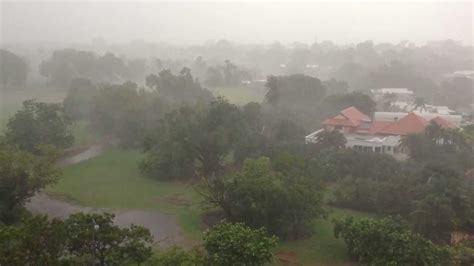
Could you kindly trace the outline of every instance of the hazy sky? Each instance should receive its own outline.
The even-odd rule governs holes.
[[[339,43],[357,42],[370,39],[377,41],[399,42],[401,40],[411,40],[421,44],[429,40],[450,39],[460,40],[466,43],[473,43],[473,5],[471,1],[430,3],[426,2],[386,2],[382,3],[353,1],[349,2],[300,2],[296,3],[267,1],[255,3],[247,2],[205,2],[201,1],[157,2],[92,1],[62,2],[41,1],[37,2],[9,2],[0,0],[1,16],[0,42],[11,42],[52,41],[59,42],[90,42],[93,38],[102,37],[108,42],[128,42],[132,40],[141,40],[176,43],[199,43],[213,39],[225,39],[246,43],[254,43],[280,41],[286,43],[297,41],[306,42],[329,40]]]

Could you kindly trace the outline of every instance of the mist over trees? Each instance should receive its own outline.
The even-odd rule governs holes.
[[[327,241],[321,231],[334,229],[335,235],[343,240],[352,259],[371,265],[400,264],[455,264],[460,261],[472,264],[474,244],[468,242],[452,244],[452,234],[459,232],[470,234],[474,232],[474,184],[472,179],[474,138],[472,97],[474,80],[461,70],[472,70],[472,47],[448,40],[417,45],[406,41],[394,44],[369,41],[342,45],[327,41],[303,43],[240,44],[224,39],[197,45],[177,45],[136,41],[129,44],[63,45],[46,48],[0,50],[0,88],[2,93],[15,95],[17,89],[27,93],[52,90],[57,98],[25,101],[9,115],[0,139],[0,236],[11,244],[0,243],[0,263],[35,264],[79,263],[106,265],[129,263],[156,265],[261,265],[272,263],[274,248],[308,245],[309,257],[315,255],[312,241]],[[157,210],[164,204],[180,219],[185,219],[200,232],[205,228],[201,246],[190,250],[175,248],[155,252],[151,247],[152,239],[149,231],[140,227],[118,227],[110,214],[75,214],[63,220],[52,220],[29,214],[24,205],[37,193],[55,183],[59,174],[56,163],[59,157],[96,144],[113,152],[131,152],[130,172],[137,182],[146,182],[153,194],[143,208]],[[377,110],[391,108],[392,95],[385,97],[382,106],[371,98],[369,91],[384,87],[405,87],[415,92],[413,103],[417,108],[432,104],[446,105],[464,117],[461,128],[442,128],[433,122],[421,133],[401,136],[399,149],[404,152],[405,160],[376,152],[364,152],[346,147],[350,139],[338,131],[323,131],[316,135],[317,143],[305,143],[305,136],[321,127],[322,120],[352,106],[372,117]],[[346,216],[367,216],[361,219],[355,218],[336,219],[330,224],[328,217],[341,217]],[[81,143],[74,137],[82,135],[93,138]],[[154,191],[155,185],[167,193]],[[113,158],[114,167],[122,162]],[[100,182],[105,171],[96,176]],[[107,206],[120,206],[122,201]],[[120,187],[119,194],[129,188]]]
[[[24,59],[13,53],[6,50],[0,49],[0,90],[14,90],[20,88],[22,88],[26,85],[28,72],[28,66]]]

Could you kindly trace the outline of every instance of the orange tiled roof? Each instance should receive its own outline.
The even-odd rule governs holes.
[[[429,125],[428,121],[422,117],[417,115],[414,113],[409,113],[409,114],[394,122],[393,122],[382,129],[377,133],[391,135],[402,135],[415,134],[423,132],[425,128]]]
[[[447,120],[442,118],[443,117],[437,116],[436,117],[430,120],[430,122],[432,121],[434,122],[442,128],[456,128],[456,126]]]
[[[358,110],[358,109],[354,107],[350,107],[343,110],[339,114],[334,117],[326,119],[323,122],[324,125],[343,126],[356,127],[360,125],[361,121],[370,121],[370,118],[366,115]]]
[[[376,134],[377,134],[384,129],[384,128],[393,123],[392,121],[373,121],[370,128],[369,127],[368,133],[373,135]]]

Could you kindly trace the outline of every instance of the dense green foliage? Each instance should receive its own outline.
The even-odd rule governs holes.
[[[432,122],[423,133],[405,136],[401,141],[401,147],[407,150],[411,158],[421,163],[440,162],[441,161],[465,171],[474,167],[474,133],[469,126],[464,129],[445,129]]]
[[[25,218],[19,225],[0,227],[0,264],[5,265],[99,265],[103,266],[107,265],[141,264],[151,256],[151,248],[152,238],[148,229],[133,225],[129,228],[120,228],[113,224],[113,215],[105,213],[101,214],[92,214],[76,213],[63,221],[56,219],[48,220],[46,216],[34,216]]]
[[[299,74],[287,76],[268,76],[266,85],[268,89],[265,99],[269,104],[283,108],[294,108],[297,110],[300,108],[306,108],[319,102],[325,95],[326,89],[319,79]]]
[[[0,224],[3,223],[9,224],[17,221],[23,210],[23,206],[28,199],[41,189],[55,181],[57,173],[54,167],[56,156],[46,147],[40,148],[39,155],[35,155],[19,150],[12,146],[0,143]]]
[[[201,191],[206,203],[214,207],[219,207],[230,221],[241,222],[255,228],[265,227],[270,233],[287,238],[297,238],[308,233],[314,220],[325,216],[325,212],[322,206],[322,198],[321,187],[319,183],[291,167],[291,157],[281,160],[282,162],[276,163],[275,169],[281,168],[282,172],[278,172],[273,169],[269,159],[263,157],[255,160],[247,159],[240,171],[221,177],[206,178]]]
[[[66,89],[71,86],[71,81],[78,78],[82,78],[89,79],[95,82],[119,82],[127,78],[131,78],[135,75],[133,74],[134,64],[128,65],[120,58],[111,53],[107,53],[102,56],[99,56],[93,52],[70,49],[57,50],[52,53],[51,57],[41,63],[39,67],[40,74],[48,78],[50,84],[58,88]]]
[[[162,97],[173,104],[192,104],[201,103],[201,104],[210,102],[213,98],[212,94],[206,89],[201,87],[200,83],[194,79],[189,68],[185,67],[176,76],[169,70],[161,70],[157,76],[153,74],[146,77],[146,82],[147,86],[156,90],[159,94]]]
[[[331,131],[325,130],[323,130],[316,135],[318,148],[326,150],[331,149],[341,149],[345,147],[346,141],[345,137],[343,134],[336,130]]]
[[[251,80],[251,76],[249,72],[241,69],[237,66],[228,60],[224,60],[224,65],[219,65],[212,67],[207,68],[207,72],[205,84],[212,87],[222,86],[227,87],[233,87],[241,85],[243,81],[247,81]]]
[[[28,100],[23,103],[23,108],[17,112],[14,116],[9,119],[5,136],[8,142],[19,147],[20,149],[32,152],[37,152],[40,145],[50,145],[60,149],[69,147],[73,144],[74,140],[71,130],[71,125],[72,121],[65,115],[62,107],[60,104],[37,102],[34,100]]]
[[[416,197],[412,211],[409,219],[413,225],[414,229],[432,240],[439,242],[449,242],[450,238],[450,233],[455,230],[461,230],[470,232],[474,232],[474,185],[472,181],[467,180],[458,172],[448,167],[438,164],[426,166],[420,178],[426,182],[416,191]]]
[[[184,266],[202,266],[209,265],[206,254],[198,249],[186,250],[181,247],[175,246],[165,250],[156,252],[144,265],[154,266],[158,265],[163,266],[177,266],[175,265]]]
[[[92,110],[90,116],[91,126],[100,133],[107,135],[114,136],[120,140],[123,145],[132,146],[140,144],[143,140],[146,134],[164,113],[168,106],[161,99],[156,92],[151,92],[140,89],[138,89],[136,84],[131,82],[127,82],[120,85],[106,85],[100,88],[92,104]]]
[[[195,108],[183,107],[166,115],[152,135],[145,141],[144,149],[147,156],[142,165],[143,171],[149,175],[161,179],[193,178],[197,171],[206,175],[221,173],[224,166],[224,160],[242,139],[245,127],[240,109],[223,98],[219,98],[212,102],[208,108]]]
[[[347,218],[343,220],[336,220],[334,231],[336,236],[343,238],[348,248],[350,254],[361,263],[371,265],[447,265],[450,258],[450,252],[445,248],[437,246],[419,235],[411,232],[408,228],[396,221],[389,218],[381,219],[373,219],[367,218],[356,220],[352,218]]]
[[[272,249],[277,245],[277,238],[273,236],[269,236],[265,229],[252,229],[240,223],[224,223],[215,226],[205,232],[203,239],[205,248],[208,254],[210,264],[218,266],[249,265],[256,266],[271,262],[273,258],[272,253]]]

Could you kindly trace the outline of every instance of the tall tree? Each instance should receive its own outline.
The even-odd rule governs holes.
[[[227,219],[234,222],[242,222],[254,228],[266,227],[270,233],[287,238],[296,238],[308,233],[310,226],[314,220],[325,216],[325,212],[322,206],[322,199],[321,188],[314,179],[298,175],[299,171],[295,171],[291,169],[279,168],[281,172],[276,172],[272,167],[268,158],[263,157],[253,160],[249,159],[245,161],[241,171],[222,177],[217,176],[206,178],[200,190],[204,197],[205,203],[212,207],[218,207],[223,211]],[[290,165],[292,164],[279,163],[279,166]]]
[[[22,211],[23,205],[37,192],[49,184],[55,181],[57,173],[54,167],[55,155],[52,151],[44,147],[40,150],[40,155],[34,155],[27,152],[21,151],[14,147],[9,145],[0,143],[0,221],[7,224],[17,221]]]
[[[21,58],[15,54],[11,52],[4,50],[0,49],[0,90],[15,89],[22,88],[25,84],[27,79],[28,69],[27,63]]]
[[[189,178],[194,176],[196,170],[205,175],[219,174],[223,169],[225,158],[233,151],[243,138],[245,130],[245,123],[240,109],[223,98],[217,98],[208,108],[194,109],[187,107],[183,107],[166,115],[156,130],[154,134],[149,137],[145,143],[144,148],[147,155],[142,165],[142,169],[147,173],[158,178]]]
[[[73,144],[74,140],[71,129],[72,120],[65,114],[61,104],[38,102],[34,100],[28,100],[23,103],[23,108],[17,112],[14,116],[10,118],[7,124],[6,139],[11,144],[17,145],[20,149],[32,152],[38,151],[39,145],[50,145],[60,149],[69,147]]]
[[[185,104],[206,103],[210,102],[213,98],[212,94],[206,89],[201,87],[201,86],[193,77],[189,68],[184,67],[179,73],[178,75],[174,75],[170,70],[163,70],[157,75],[152,74],[146,77],[146,83],[148,87],[153,88],[164,98],[169,101],[176,104]]]

